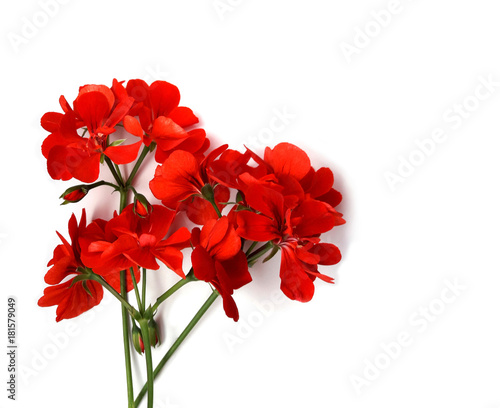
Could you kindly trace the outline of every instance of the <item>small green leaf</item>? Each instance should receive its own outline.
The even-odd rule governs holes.
[[[264,263],[268,261],[274,257],[278,251],[280,246],[274,245],[272,250],[270,254],[263,260],[263,264]]]
[[[127,140],[125,139],[121,139],[114,141],[108,146],[111,147],[118,146],[122,144]]]

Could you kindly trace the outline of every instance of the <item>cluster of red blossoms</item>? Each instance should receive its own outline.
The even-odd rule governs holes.
[[[342,257],[335,244],[321,242],[321,234],[346,222],[336,209],[343,197],[333,188],[334,176],[329,168],[314,169],[307,154],[295,145],[284,143],[265,149],[263,157],[248,149],[243,152],[229,149],[226,144],[210,151],[210,142],[191,109],[179,106],[180,95],[176,86],[159,80],[150,85],[136,78],[125,83],[114,80],[111,88],[103,85],[82,86],[72,105],[61,95],[60,102],[63,113],[48,112],[42,118],[41,124],[50,134],[43,143],[42,152],[46,159],[49,175],[56,180],[77,179],[84,183],[70,188],[62,196],[66,203],[80,201],[94,188],[107,184],[120,192],[122,206],[109,220],[96,219],[88,223],[84,209],[79,223],[73,214],[69,222],[70,243],[58,233],[62,243],[56,247],[45,281],[49,284],[39,302],[40,306],[57,306],[57,320],[73,318],[100,303],[104,288],[118,292],[125,286],[127,292],[135,288],[145,270],[159,270],[161,263],[184,279],[183,250],[191,249],[191,279],[208,282],[222,297],[224,309],[228,317],[238,320],[238,310],[232,296],[235,290],[252,281],[249,268],[264,254],[267,260],[281,250],[280,280],[283,293],[291,299],[306,302],[313,298],[315,278],[333,283],[332,278],[318,271],[318,265],[335,265]],[[151,152],[158,164],[147,193],[139,194],[132,183],[139,168]],[[115,180],[97,182],[102,165],[108,165]],[[173,220],[185,216],[195,227],[172,229]],[[127,179],[122,176],[126,164],[134,166]],[[150,204],[154,196],[159,204]],[[126,283],[121,272],[126,270]],[[129,195],[134,199],[126,202]]]

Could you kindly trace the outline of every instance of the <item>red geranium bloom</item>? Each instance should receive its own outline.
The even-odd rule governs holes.
[[[227,316],[238,322],[239,316],[237,307],[232,296],[235,290],[249,283],[252,279],[249,273],[246,257],[241,248],[241,239],[236,233],[233,227],[228,221],[227,217],[224,216],[217,220],[210,220],[202,229],[196,228],[192,230],[192,241],[194,248],[191,257],[194,275],[198,279],[211,283],[221,295],[223,300],[223,306]]]
[[[96,220],[88,227],[81,241],[83,251],[82,256],[86,264],[93,268],[98,273],[104,276],[111,273],[138,265],[147,269],[158,270],[159,266],[158,259],[184,279],[182,268],[183,255],[181,249],[189,245],[190,233],[188,229],[184,227],[176,231],[169,237],[165,238],[176,213],[160,205],[153,205],[149,214],[143,217],[134,213],[134,204],[129,204],[120,215],[116,215],[109,221]]]
[[[108,157],[116,164],[124,164],[129,163],[136,159],[142,140],[129,145],[114,145],[108,141],[109,135],[115,132],[116,125],[121,122],[133,104],[134,99],[126,95],[126,90],[114,79],[113,91],[104,85],[88,85],[81,87],[78,95],[73,104],[73,110],[62,95],[60,99],[61,106],[65,114],[50,112],[43,116],[41,121],[42,127],[52,133],[45,140],[42,147],[42,152],[47,159],[48,169],[50,176],[55,179],[68,180],[73,177],[85,182],[93,182],[98,178],[102,154]],[[77,130],[84,127],[88,132],[88,137],[83,137],[78,134]]]
[[[341,214],[336,211],[329,205],[323,202],[311,199],[307,199],[294,208],[287,207],[284,196],[275,190],[256,184],[249,187],[246,196],[246,201],[251,208],[259,212],[241,211],[237,213],[238,233],[243,238],[255,241],[271,241],[281,249],[282,259],[280,271],[281,289],[291,299],[306,302],[313,298],[314,290],[313,280],[317,277],[328,282],[333,282],[333,279],[318,272],[317,265],[331,265],[340,261],[340,252],[337,247],[332,244],[320,243],[319,235],[329,230],[336,226],[345,223]]]
[[[176,150],[161,164],[157,167],[154,178],[150,182],[150,188],[155,197],[161,200],[163,204],[169,208],[185,210],[190,220],[197,224],[204,224],[211,219],[217,219],[218,215],[210,202],[204,199],[202,190],[205,185],[210,185],[214,194],[214,198],[219,210],[223,209],[230,196],[228,188],[218,183],[210,176],[209,169],[215,157],[227,148],[226,144],[212,152],[200,162],[193,154],[185,151]],[[183,202],[181,206],[178,205]]]
[[[186,130],[200,121],[188,107],[179,107],[180,95],[177,87],[165,81],[156,81],[149,85],[141,79],[127,81],[127,93],[135,99],[134,105],[124,122],[125,128],[131,133],[141,138],[145,132],[144,142],[148,147],[152,141],[156,142],[157,148],[155,155],[156,162],[162,163],[174,149],[187,151],[195,154],[204,152],[209,146],[209,142],[203,129]],[[138,116],[140,121],[136,120],[134,116]]]
[[[291,143],[280,143],[272,149],[267,146],[263,159],[248,149],[245,154],[227,150],[212,165],[212,177],[222,184],[232,188],[236,188],[244,193],[251,185],[258,184],[264,187],[270,188],[284,195],[286,205],[292,208],[298,205],[307,198],[313,198],[319,201],[323,201],[334,207],[340,203],[342,196],[333,187],[333,172],[327,168],[322,168],[316,171],[311,167],[309,156],[302,150]],[[256,168],[248,165],[249,158],[257,163]]]
[[[63,244],[59,245],[55,248],[52,260],[47,264],[51,267],[45,276],[45,283],[51,285],[44,290],[44,294],[38,302],[38,306],[45,307],[58,305],[56,312],[56,321],[73,318],[81,314],[97,305],[101,302],[103,295],[103,289],[100,284],[90,280],[78,280],[80,276],[84,273],[85,267],[80,258],[80,249],[78,241],[78,237],[86,227],[86,217],[85,210],[83,210],[79,225],[73,213],[69,221],[68,227],[71,240],[71,245],[61,234],[57,233]]]

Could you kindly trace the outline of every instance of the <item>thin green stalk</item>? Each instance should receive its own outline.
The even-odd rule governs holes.
[[[130,174],[126,183],[127,186],[131,186],[134,178],[142,163],[147,155],[151,151],[151,144],[149,147],[145,145],[135,165]]]
[[[147,272],[146,268],[143,268],[142,281],[142,299],[144,307],[145,307],[146,303],[146,278]]]
[[[263,255],[273,247],[273,243],[270,241],[264,245],[259,248],[247,256],[248,265],[249,264],[250,264],[261,256]]]
[[[165,365],[178,348],[214,302],[218,298],[219,294],[215,289],[210,296],[196,314],[177,339],[170,348],[165,355],[158,364],[153,373],[153,378],[157,377]],[[137,408],[148,390],[147,385],[149,384],[145,384],[136,398],[134,407]]]
[[[144,313],[144,304],[142,300],[141,302],[141,298],[140,296],[136,278],[134,272],[133,268],[131,266],[130,270],[135,293],[138,305],[139,310],[142,316]]]
[[[254,241],[250,246],[246,252],[245,255],[248,256],[254,249],[258,243],[258,241]]]
[[[130,408],[134,408],[134,393],[133,388],[132,367],[131,360],[130,341],[130,337],[129,319],[127,311],[124,305],[122,303],[122,320],[123,334],[124,350],[126,373],[127,388],[128,406]],[[127,294],[127,287],[126,270],[122,270],[120,275],[121,291],[123,297],[126,298]]]
[[[122,178],[117,172],[112,162],[109,158],[105,156],[105,161],[108,166],[109,169],[118,185],[118,186],[123,187],[124,187],[123,179]]]
[[[153,408],[154,390],[154,378],[152,357],[151,348],[151,344],[149,332],[148,319],[140,319],[139,322],[141,330],[144,347],[144,351],[146,360],[147,376],[147,392],[148,396],[147,405],[148,408]]]
[[[127,191],[128,190],[120,189],[120,205],[119,212],[121,213],[127,205]]]
[[[115,164],[114,165],[115,169],[117,174],[119,178],[123,183],[124,179],[121,173],[121,171],[119,165]]]
[[[190,271],[186,276],[186,278],[179,281],[175,284],[163,294],[159,297],[158,297],[156,302],[151,308],[152,313],[153,313],[157,310],[161,303],[162,303],[172,295],[178,290],[188,283],[197,280],[195,276],[194,275],[192,267]]]
[[[93,274],[88,278],[99,283],[107,290],[118,300],[119,300],[122,306],[126,311],[129,314],[135,319],[138,319],[140,316],[139,312],[131,305],[123,295],[119,293],[100,276],[101,275]]]

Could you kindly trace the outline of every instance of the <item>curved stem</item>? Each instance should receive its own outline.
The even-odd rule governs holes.
[[[146,302],[146,280],[147,272],[146,268],[143,268],[142,281],[142,299],[143,305],[145,308]]]
[[[186,338],[217,298],[219,294],[215,289],[210,296],[205,302],[196,314],[177,339],[173,344],[159,363],[155,369],[153,373],[153,379],[157,377],[167,362]],[[137,408],[147,391],[147,384],[145,384],[138,395],[135,401],[135,408]]]
[[[132,408],[134,405],[133,400],[134,402],[133,380],[132,375],[131,352],[130,351],[130,337],[129,319],[127,311],[123,303],[122,304],[122,323],[123,333],[124,351],[126,371],[127,390],[128,404],[129,408]],[[122,270],[120,278],[121,290],[122,296],[127,297],[127,287],[126,270]]]
[[[130,174],[126,183],[127,186],[131,186],[132,183],[134,178],[142,163],[147,155],[151,151],[151,144],[149,147],[145,145],[135,165]]]
[[[141,298],[140,296],[138,287],[133,268],[130,268],[131,275],[134,288],[134,290],[136,297],[139,310],[142,316],[144,313],[144,304],[142,300],[141,302]]]
[[[124,185],[123,180],[119,174],[117,173],[113,163],[112,162],[107,156],[103,156],[105,157],[105,161],[108,166],[109,169],[118,185],[118,186],[123,187]]]
[[[153,313],[157,310],[161,303],[162,303],[177,291],[188,283],[197,280],[195,276],[194,275],[192,267],[190,271],[186,276],[186,278],[179,281],[175,284],[163,294],[159,297],[158,297],[156,302],[151,308],[152,313]]]
[[[249,264],[250,264],[261,256],[263,255],[273,247],[273,243],[270,241],[265,244],[247,256],[248,265]]]
[[[154,388],[154,381],[153,366],[151,348],[151,344],[149,332],[148,319],[140,319],[139,323],[140,325],[143,340],[145,356],[146,360],[147,376],[147,387],[148,399],[147,408],[153,408]]]
[[[131,305],[123,295],[119,293],[110,285],[99,275],[92,273],[89,278],[90,279],[99,283],[107,290],[118,300],[119,300],[125,310],[129,314],[135,319],[137,320],[140,316],[139,312]],[[122,273],[127,271],[121,271]],[[123,287],[122,289],[121,288],[123,294]]]

